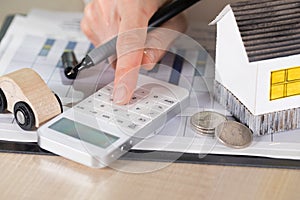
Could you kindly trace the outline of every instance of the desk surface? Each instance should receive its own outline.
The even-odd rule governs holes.
[[[86,167],[56,156],[42,156],[32,155],[10,154],[1,153],[0,158],[1,162],[0,167],[0,193],[2,199],[42,199],[75,199],[173,199],[244,199],[299,199],[300,171],[292,170],[253,168],[228,167],[222,166],[212,166],[189,164],[172,164],[160,170],[153,172],[139,174],[125,173],[108,168],[104,169],[92,169]],[[136,165],[145,166],[153,163],[142,163],[140,162]]]
[[[274,169],[220,166],[173,163],[159,170],[152,172],[137,174],[120,172],[120,171],[108,168],[104,169],[91,169],[57,156],[46,156],[0,153],[0,193],[1,199],[107,199],[209,199],[299,199],[300,171],[296,170]],[[0,13],[0,23],[2,23],[5,15],[13,13],[26,13],[31,7],[35,7],[62,10],[82,10],[82,3],[78,0],[67,0],[61,1],[57,0],[49,1],[21,0],[1,0]],[[142,168],[156,163],[139,162],[134,163]]]

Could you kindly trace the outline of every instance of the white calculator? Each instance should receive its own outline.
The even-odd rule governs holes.
[[[167,121],[182,111],[187,106],[189,94],[188,90],[172,84],[168,83],[142,75],[140,75],[138,80],[137,87],[130,102],[126,105],[122,106],[116,105],[112,102],[113,83],[107,85],[65,112],[48,122],[38,129],[38,143],[41,148],[88,166],[98,168],[107,166],[129,150],[136,144],[141,141],[153,136],[165,125]]]

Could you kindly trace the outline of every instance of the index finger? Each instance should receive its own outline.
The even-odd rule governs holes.
[[[128,103],[133,93],[136,86],[137,81],[140,67],[142,61],[144,45],[146,40],[147,32],[147,27],[149,18],[138,8],[131,8],[126,10],[124,7],[124,11],[125,10],[121,19],[118,39],[116,48],[117,50],[117,63],[115,75],[115,82],[113,98],[115,103],[120,104],[124,104]],[[130,10],[134,10],[134,12],[130,12]]]

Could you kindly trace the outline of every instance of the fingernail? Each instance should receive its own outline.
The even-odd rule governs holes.
[[[114,103],[119,104],[123,103],[124,102],[126,98],[127,90],[126,86],[123,84],[119,84],[121,85],[118,85],[114,91],[113,99]]]
[[[147,49],[145,50],[144,51],[144,55],[148,58],[148,62],[151,63],[157,62],[156,61],[156,57],[154,53],[153,49]]]

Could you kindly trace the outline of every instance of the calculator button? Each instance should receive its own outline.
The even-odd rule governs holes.
[[[131,123],[125,127],[128,128],[132,130],[136,130],[139,126],[138,125],[134,123]]]
[[[170,96],[170,97],[174,96],[174,93],[172,89],[168,88],[169,87],[161,84],[151,83],[150,84],[146,84],[142,86],[141,87],[145,89],[150,91],[151,93],[156,94],[161,94],[166,96]]]
[[[134,113],[139,114],[146,112],[150,110],[150,108],[145,106],[142,104],[139,103],[130,108],[130,111]]]
[[[146,106],[147,107],[151,106],[153,102],[149,101],[151,100],[146,99],[145,100],[140,102],[140,104],[142,104]]]
[[[127,135],[129,135],[131,136],[135,134],[141,127],[141,126],[135,123],[123,118],[119,117],[115,117],[109,122],[112,124],[118,127],[119,130],[123,133]]]
[[[105,94],[111,95],[113,92],[113,87],[109,86],[111,85],[107,85],[99,90],[101,91],[101,92]]]
[[[98,115],[100,113],[92,109],[89,110],[88,111],[88,112],[94,115]]]
[[[139,116],[135,115],[133,115],[129,117],[130,121],[131,121],[136,124],[143,126],[144,126],[152,121],[152,119],[146,116],[142,115],[137,115]]]
[[[84,111],[86,108],[85,107],[80,105],[77,105],[73,108],[76,110],[80,111]]]
[[[159,112],[160,113],[166,111],[171,106],[164,104],[162,104],[157,101],[153,101],[146,99],[144,99],[134,106],[133,109],[134,112],[143,113],[151,110],[155,110]]]
[[[155,105],[154,103],[151,107],[151,109],[155,110],[161,113],[167,111],[169,108],[170,107],[163,104],[157,103]]]
[[[150,122],[151,120],[151,118],[145,115],[138,114],[133,112],[127,111],[122,110],[122,111],[117,114],[114,113],[113,115],[114,119],[116,119],[118,123],[123,123],[125,121],[129,121],[139,125],[143,126]]]
[[[79,103],[81,104],[92,105],[94,101],[93,102],[92,98],[87,98],[87,99]]]
[[[100,119],[101,121],[101,119],[108,122],[109,121],[113,119],[113,117],[111,113],[106,113],[98,112],[97,117],[97,119]]]
[[[92,107],[86,107],[79,105],[77,105],[74,107],[75,111],[76,111],[80,113],[85,114],[87,115],[96,117],[99,113],[91,108]]]
[[[108,103],[112,103],[112,98],[110,94],[103,93],[102,91],[97,91],[99,92],[95,93],[94,98],[94,100],[99,101],[105,102]]]
[[[163,97],[159,102],[166,105],[171,106],[175,105],[177,102],[176,100],[168,97]]]
[[[162,99],[162,95],[157,94],[153,93],[151,93],[148,98],[150,101],[160,101]]]
[[[147,98],[145,99],[144,99],[137,103],[136,106],[143,107],[151,108],[157,104],[159,103],[156,101],[152,101]]]
[[[141,97],[141,98],[145,98],[149,95],[150,91],[146,89],[142,88],[138,88],[134,93],[134,95],[137,95]]]
[[[160,115],[160,112],[157,111],[152,109],[149,109],[144,112],[141,112],[140,114],[145,116],[151,119],[154,119]]]
[[[136,103],[142,99],[144,97],[134,94],[133,95],[128,104],[131,105]]]
[[[128,114],[128,110],[119,108],[112,108],[112,113],[116,116],[121,116],[126,118]]]
[[[105,104],[107,103],[95,101],[94,103],[94,107],[92,107],[96,110],[101,112],[105,112],[112,113],[112,108],[110,104]]]
[[[129,118],[129,116],[135,114],[133,113],[127,109],[123,108],[125,109],[122,108],[112,107],[112,112],[113,116],[116,116],[124,118]]]
[[[118,125],[125,126],[126,120],[122,119],[118,118],[120,119],[113,119],[112,122],[113,123]]]

